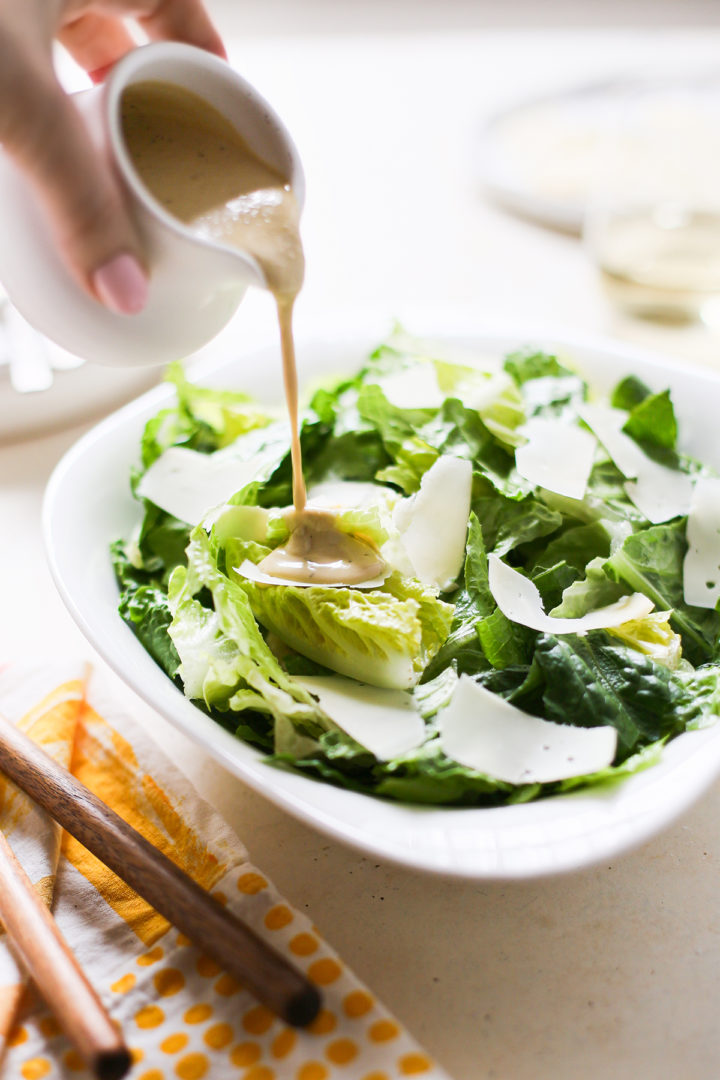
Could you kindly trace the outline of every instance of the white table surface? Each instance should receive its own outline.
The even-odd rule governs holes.
[[[720,783],[679,822],[652,842],[610,864],[565,877],[524,883],[465,883],[423,876],[360,856],[301,825],[226,774],[159,719],[153,728],[205,795],[240,832],[253,858],[297,907],[309,911],[326,937],[456,1080],[627,1080],[712,1080],[720,1074],[720,1026],[716,1020],[720,981]],[[485,30],[324,32],[316,27],[283,36],[240,33],[236,8],[218,5],[218,20],[230,36],[232,59],[286,118],[304,157],[309,190],[304,231],[309,271],[300,317],[306,322],[357,307],[392,316],[418,308],[460,306],[515,326],[539,322],[561,331],[622,336],[693,362],[720,366],[718,342],[702,331],[661,330],[622,319],[608,307],[578,241],[514,219],[482,201],[470,170],[475,132],[483,116],[524,94],[684,57],[700,64],[720,56],[720,31]],[[41,494],[54,465],[84,426],[0,447],[0,654],[39,658],[57,653],[93,654],[61,604],[46,567],[40,528]],[[229,335],[273,337],[274,329],[266,297],[248,298]],[[146,708],[117,683],[136,713]]]

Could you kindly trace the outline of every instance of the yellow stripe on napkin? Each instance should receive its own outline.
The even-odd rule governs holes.
[[[72,763],[73,775],[208,891],[224,874],[225,867],[184,820],[158,783],[140,768],[132,745],[109,725],[91,706],[86,704],[77,728]],[[68,833],[64,834],[62,853],[97,891],[109,906],[122,918],[145,945],[150,945],[166,932],[171,924]]]

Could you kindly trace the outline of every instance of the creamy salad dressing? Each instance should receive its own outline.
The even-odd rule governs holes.
[[[291,533],[287,543],[271,552],[260,564],[261,569],[268,574],[291,581],[308,582],[330,585],[344,584],[350,586],[377,578],[385,571],[385,562],[374,547],[357,537],[341,532],[335,525],[335,518],[331,511],[308,507],[302,512],[293,511],[288,517]]]
[[[292,533],[287,545],[272,552],[261,564],[265,572],[293,581],[327,584],[369,581],[383,572],[385,564],[374,547],[335,528],[332,513],[307,509],[298,420],[298,388],[292,324],[293,305],[304,278],[304,258],[299,232],[299,206],[288,180],[257,156],[223,114],[194,93],[173,84],[147,80],[127,87],[122,96],[122,125],[125,142],[137,172],[153,196],[169,212],[200,235],[242,249],[257,259],[276,302],[280,332],[285,393],[290,420],[294,511],[290,517]]]

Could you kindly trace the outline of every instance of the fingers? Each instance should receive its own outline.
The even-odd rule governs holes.
[[[153,3],[142,5],[149,9],[136,15],[137,21],[152,40],[172,40],[188,43],[204,49],[226,59],[227,55],[222,41],[200,0],[153,0]]]
[[[69,268],[87,290],[116,312],[129,313],[140,310],[147,300],[147,276],[143,266],[140,241],[109,162],[98,154],[73,103],[66,97],[55,78],[50,61],[49,47],[54,30],[76,61],[97,80],[135,44],[122,19],[134,18],[151,39],[183,41],[224,57],[227,53],[200,0],[24,0],[20,6],[13,0],[0,0],[0,37],[0,142],[25,171],[47,207],[60,249]]]
[[[66,24],[58,33],[58,39],[81,67],[91,74],[95,81],[101,81],[101,76],[118,60],[133,48],[135,43],[128,29],[120,19],[98,14],[85,14]]]
[[[17,57],[13,60],[15,100],[22,101],[22,109],[0,110],[0,141],[26,172],[48,209],[59,247],[68,265],[85,288],[113,310],[127,315],[144,307],[147,296],[147,278],[143,268],[140,243],[110,167],[93,146],[77,111],[50,73],[29,63],[17,63]],[[11,100],[3,92],[0,84],[0,100]]]
[[[226,52],[222,41],[205,10],[200,0],[95,0],[90,4],[83,2],[70,4],[64,23],[57,36],[73,57],[97,82],[101,81],[113,64],[133,48],[136,43],[122,18],[134,18],[151,40],[175,40],[195,45],[226,59]]]

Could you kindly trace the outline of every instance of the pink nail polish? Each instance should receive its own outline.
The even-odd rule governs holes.
[[[134,314],[142,310],[146,305],[148,293],[148,283],[146,275],[139,263],[132,255],[125,253],[116,256],[95,271],[92,277],[92,283],[100,301],[117,314]]]
[[[108,64],[104,66],[88,72],[88,74],[92,82],[96,85],[103,82],[115,64]]]

